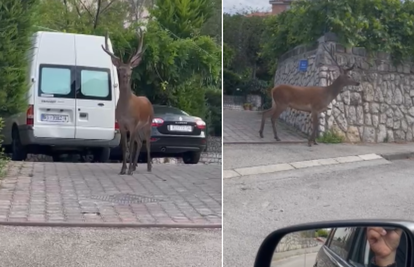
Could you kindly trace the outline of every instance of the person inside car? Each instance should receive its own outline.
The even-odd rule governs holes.
[[[367,239],[369,243],[371,249],[374,255],[371,261],[370,267],[397,267],[396,261],[397,251],[399,246],[402,233],[402,229],[385,229],[381,227],[367,227]]]

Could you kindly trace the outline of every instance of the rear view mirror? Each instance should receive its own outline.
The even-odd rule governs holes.
[[[381,220],[358,220],[356,221],[334,221],[299,225],[278,230],[269,235],[262,244],[257,255],[255,263],[255,267],[294,267],[343,266],[366,267],[405,267],[412,266],[413,256],[413,240],[414,223],[397,221]]]

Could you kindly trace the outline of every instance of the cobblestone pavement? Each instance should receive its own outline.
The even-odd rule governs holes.
[[[217,165],[180,165],[160,164],[154,165],[152,173],[146,172],[146,164],[139,164],[134,176],[118,175],[121,165],[117,164],[26,162],[11,162],[9,168],[7,176],[0,181],[0,221],[16,222],[81,223],[173,224],[208,225],[221,224],[222,193],[221,166]]]
[[[261,118],[261,112],[239,110],[224,110],[223,119],[224,132],[223,141],[224,144],[232,144],[242,143],[246,144],[255,143],[274,143],[278,142],[274,138],[270,118],[266,119],[264,130],[264,138],[260,138],[259,133]],[[306,142],[306,136],[298,131],[287,125],[279,120],[276,126],[277,127],[278,135],[282,143]]]

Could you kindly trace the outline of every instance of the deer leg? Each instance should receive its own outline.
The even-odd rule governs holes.
[[[265,121],[265,119],[273,114],[275,110],[274,109],[273,107],[269,109],[262,112],[262,117],[261,124],[259,132],[261,138],[263,138],[263,132]]]
[[[272,115],[271,120],[274,136],[274,137],[276,140],[277,141],[281,141],[277,134],[276,126],[276,122],[280,115],[284,110],[285,109],[284,107],[279,105],[279,106],[276,107],[276,109]]]
[[[136,151],[133,156],[133,161],[131,161],[130,166],[128,171],[128,175],[133,175],[133,173],[135,170],[137,165],[137,161],[139,156],[142,145],[142,140],[139,133],[140,132],[136,133],[135,138],[136,147]]]
[[[127,150],[127,135],[125,130],[121,131],[121,142],[120,140],[122,152],[122,157],[123,161],[120,173],[118,174],[123,175],[126,173],[126,168],[127,168],[126,164]]]
[[[134,166],[133,161],[133,159],[136,153],[134,155],[133,150],[135,143],[137,139],[136,135],[138,134],[134,131],[130,131],[129,152],[130,150],[129,157],[129,165],[127,174],[130,175],[132,175]]]
[[[152,162],[150,153],[151,141],[151,128],[147,131],[146,136],[146,142],[147,158],[147,171],[150,172],[152,171]]]
[[[137,152],[137,144],[135,141],[134,144],[132,153],[134,156]],[[135,172],[137,165],[137,164],[134,164],[133,169]]]
[[[308,146],[311,147],[313,142],[314,145],[317,145],[316,138],[316,134],[319,124],[319,118],[318,113],[314,112],[312,112],[312,118],[313,128],[312,133],[308,141]]]

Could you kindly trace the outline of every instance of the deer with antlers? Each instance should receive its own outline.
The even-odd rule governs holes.
[[[275,125],[276,121],[283,111],[284,111],[289,107],[297,110],[311,113],[312,118],[313,130],[308,141],[308,146],[317,145],[316,136],[319,124],[319,114],[327,109],[328,105],[335,99],[345,86],[357,86],[361,85],[350,76],[350,71],[354,70],[355,64],[348,68],[344,69],[338,64],[337,59],[333,54],[333,47],[330,52],[323,44],[324,49],[338,68],[340,72],[339,76],[328,86],[309,86],[307,87],[288,85],[283,84],[275,87],[271,90],[272,103],[272,107],[262,113],[261,127],[259,133],[262,139],[265,119],[270,116],[273,129],[274,137],[277,141],[280,141]]]
[[[131,77],[133,69],[138,66],[144,53],[143,46],[143,39],[144,35],[141,29],[139,29],[139,47],[135,54],[133,53],[126,64],[118,57],[109,51],[108,40],[108,31],[105,37],[105,48],[102,44],[102,48],[111,58],[112,62],[117,68],[119,79],[119,98],[115,112],[115,117],[118,123],[121,134],[121,145],[123,157],[123,162],[120,175],[126,174],[127,165],[126,164],[126,159],[128,143],[127,133],[129,132],[129,166],[127,174],[132,175],[136,168],[139,154],[144,140],[146,144],[147,156],[147,169],[150,173],[152,168],[150,153],[150,143],[152,124],[154,113],[152,104],[147,97],[134,95],[131,89]]]

